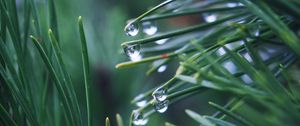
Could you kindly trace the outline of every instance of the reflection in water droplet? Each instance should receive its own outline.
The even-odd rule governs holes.
[[[137,35],[139,31],[138,24],[136,23],[132,23],[125,29],[125,33],[129,36],[136,36]]]
[[[204,20],[209,23],[212,22],[216,21],[217,19],[217,15],[213,14],[211,14],[205,13],[204,15],[203,13]]]
[[[168,41],[168,38],[164,38],[166,39],[162,39],[155,41],[155,43],[161,45]]]
[[[130,60],[133,61],[139,61],[143,58],[142,57],[141,55],[137,55],[139,56],[130,57]]]
[[[155,100],[159,102],[164,101],[167,97],[167,89],[160,87],[156,89],[152,94],[152,95]]]
[[[149,22],[143,22],[142,24],[143,28],[143,32],[147,34],[148,35],[154,35],[157,31],[158,30],[157,26],[153,23],[148,21]]]
[[[143,107],[147,104],[147,100],[142,100],[137,102],[136,101],[136,105],[139,107]]]
[[[163,100],[165,101],[157,102],[155,105],[155,110],[160,113],[163,113],[167,111],[169,102],[168,100]]]
[[[157,70],[157,72],[163,72],[167,69],[167,65],[164,65],[160,66]]]
[[[146,125],[148,121],[147,117],[146,119],[145,119],[142,113],[135,110],[134,109],[133,118],[133,123],[134,125],[139,126]]]
[[[140,54],[140,44],[135,44],[133,45],[128,45],[123,48],[124,51],[127,56],[130,57],[131,60],[134,61],[138,61],[142,59],[142,56]]]

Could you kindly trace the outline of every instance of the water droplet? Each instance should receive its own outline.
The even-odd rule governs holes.
[[[146,125],[148,121],[148,119],[143,117],[145,116],[140,112],[135,110],[133,116],[133,124],[137,126],[139,126]]]
[[[140,44],[135,44],[133,45],[128,45],[124,47],[124,51],[127,56],[130,57],[131,60],[134,61],[138,61],[142,59],[142,56],[140,54]]]
[[[129,36],[136,36],[137,35],[139,31],[138,24],[136,23],[130,23],[125,30],[126,34]]]
[[[217,15],[213,14],[205,13],[204,15],[203,13],[204,20],[209,23],[212,22],[216,21],[217,19]]]
[[[147,22],[143,22],[142,24],[143,28],[143,32],[150,36],[150,35],[154,35],[158,30],[157,26],[153,23],[149,21]]]
[[[249,28],[250,35],[253,37],[256,37],[260,35],[260,30],[259,32],[260,26],[261,25],[257,24],[255,25],[254,25],[250,27]]]
[[[137,102],[136,101],[136,105],[139,107],[143,107],[147,104],[147,100],[142,100]]]
[[[153,98],[157,101],[160,102],[165,100],[166,98],[167,100],[167,89],[163,88],[164,87],[160,87],[156,89],[152,94]]]
[[[253,35],[257,37],[258,36],[260,35],[260,32],[258,27],[254,32]]]
[[[226,5],[228,5],[226,6],[231,8],[239,6],[239,3],[227,3]]]
[[[155,41],[155,43],[161,45],[167,42],[168,40],[168,38],[164,38],[166,39],[162,39]]]
[[[166,101],[157,102],[155,105],[155,110],[160,113],[163,113],[167,111],[169,102],[168,100],[164,100]]]
[[[164,65],[160,66],[157,70],[157,72],[163,72],[167,69],[167,65]]]
[[[139,56],[130,57],[130,60],[133,61],[139,61],[143,58],[142,57],[141,55],[137,55]]]

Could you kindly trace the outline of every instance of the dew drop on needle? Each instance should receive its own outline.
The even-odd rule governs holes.
[[[164,38],[166,39],[162,39],[155,41],[156,44],[161,45],[167,42],[168,40],[168,38]]]
[[[206,13],[202,15],[204,16],[203,17],[206,22],[209,23],[213,22],[217,20],[217,15],[215,14]]]
[[[156,106],[154,106],[156,111],[160,113],[163,113],[167,111],[169,102],[168,100],[163,100],[165,101],[158,102],[154,105]]]
[[[165,100],[166,98],[167,100],[167,89],[160,87],[161,88],[157,88],[152,94],[153,98],[157,101],[160,102]]]
[[[140,112],[135,110],[133,114],[133,120],[132,120],[134,125],[139,126],[146,125],[148,121],[148,119],[143,117],[145,116]]]
[[[133,61],[138,61],[142,59],[142,56],[140,54],[140,44],[135,44],[131,45],[126,45],[123,49],[125,54]]]
[[[128,25],[127,26],[125,30],[125,33],[129,36],[136,36],[139,32],[138,24],[136,23],[131,23]]]
[[[167,65],[164,65],[160,66],[157,70],[157,72],[161,73],[165,71],[167,69]]]
[[[154,35],[158,30],[157,25],[156,27],[155,23],[148,21],[147,22],[143,22],[142,24],[143,28],[143,32],[148,35],[151,36],[149,35]]]

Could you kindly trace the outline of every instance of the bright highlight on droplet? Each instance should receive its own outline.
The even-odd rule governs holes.
[[[133,120],[132,121],[134,125],[139,126],[146,125],[148,121],[147,117],[146,119],[145,119],[142,113],[137,111],[134,111],[133,116]]]
[[[125,28],[125,33],[129,36],[136,36],[137,35],[139,31],[138,24],[136,23],[131,23],[131,25],[130,23],[126,29]]]
[[[127,56],[133,61],[138,61],[142,59],[142,56],[140,54],[140,44],[135,44],[133,45],[128,45],[123,48],[124,51]]]
[[[209,23],[212,22],[216,21],[217,19],[217,15],[213,14],[203,14],[204,20]]]
[[[160,113],[163,113],[167,111],[169,102],[168,100],[165,100],[161,102],[157,102],[155,105],[155,110]]]
[[[154,35],[158,30],[157,26],[153,23],[149,21],[147,22],[143,22],[142,24],[143,28],[143,32],[150,36],[150,35]]]
[[[167,65],[164,65],[160,66],[157,70],[157,72],[163,72],[167,69]]]
[[[156,44],[161,45],[167,42],[168,40],[168,38],[164,38],[166,39],[162,39],[155,41]]]
[[[130,57],[130,60],[133,61],[139,61],[143,58],[142,57],[141,55],[136,55],[138,56],[134,56]]]
[[[157,101],[159,102],[163,101],[167,99],[167,89],[160,87],[161,88],[157,88],[152,94],[153,98]]]

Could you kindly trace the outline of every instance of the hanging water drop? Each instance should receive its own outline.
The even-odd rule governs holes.
[[[153,23],[149,21],[145,22],[142,23],[143,28],[143,32],[150,36],[150,35],[154,35],[157,31],[158,30],[157,26]]]
[[[161,45],[167,42],[168,40],[168,38],[164,38],[166,39],[162,39],[155,41],[155,43]]]
[[[253,34],[256,38],[257,37],[260,35],[260,25],[257,25],[255,31],[254,29]]]
[[[140,44],[134,44],[132,45],[127,45],[123,48],[125,53],[128,57],[131,57],[129,58],[133,61],[138,61],[142,59],[142,56],[140,54]]]
[[[127,25],[125,31],[125,33],[129,36],[136,36],[137,35],[139,31],[138,24],[136,23],[131,23]]]
[[[160,102],[165,100],[166,98],[167,100],[167,89],[166,89],[162,87],[158,88],[152,93],[153,98],[157,101]]]
[[[208,13],[204,13],[206,14],[203,14],[203,17],[205,21],[209,23],[213,22],[217,20],[217,15]]]
[[[132,121],[134,125],[139,126],[146,125],[148,121],[148,119],[143,117],[145,116],[140,112],[135,110],[133,114],[133,121]]]
[[[160,66],[157,70],[157,72],[161,72],[160,73],[165,71],[167,69],[167,65],[164,65]]]
[[[168,100],[163,100],[165,101],[157,102],[155,105],[155,110],[160,113],[163,113],[167,111],[169,102]]]

